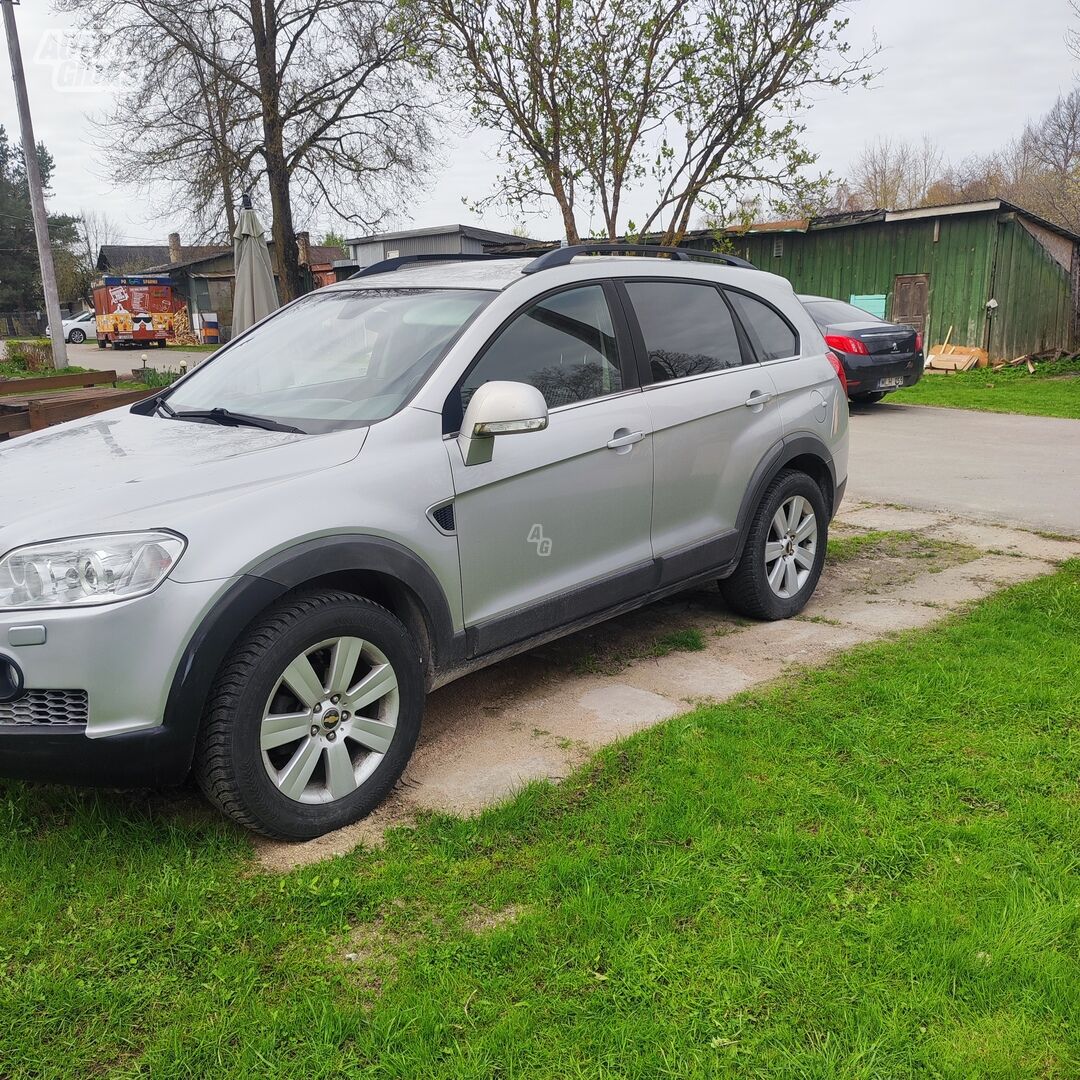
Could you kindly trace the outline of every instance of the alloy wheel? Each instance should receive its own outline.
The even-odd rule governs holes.
[[[815,562],[818,539],[818,524],[813,508],[808,500],[800,495],[794,495],[781,504],[773,517],[766,542],[764,558],[767,579],[773,592],[782,599],[789,599],[798,594],[810,576]]]
[[[398,678],[385,654],[369,641],[347,636],[325,640],[305,650],[285,668],[268,699],[260,728],[260,746],[266,772],[281,794],[300,803],[328,803],[344,798],[356,791],[377,769],[396,735],[399,705]]]

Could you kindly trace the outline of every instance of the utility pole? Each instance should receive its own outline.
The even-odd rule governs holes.
[[[13,9],[18,0],[0,0],[2,9],[17,103],[39,261],[52,347],[53,367],[58,368],[67,366],[66,348],[47,221],[41,175],[38,161],[20,48]]]

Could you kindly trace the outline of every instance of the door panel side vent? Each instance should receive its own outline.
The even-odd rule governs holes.
[[[429,517],[438,529],[445,534],[453,534],[455,530],[455,515],[453,502],[449,502],[428,510]]]

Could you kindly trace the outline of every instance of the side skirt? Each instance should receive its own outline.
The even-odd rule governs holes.
[[[458,662],[434,674],[431,689],[443,686],[465,675],[642,607],[697,585],[729,576],[737,566],[740,548],[738,533],[732,532],[706,544],[658,558],[651,564],[636,567],[602,583],[593,583],[564,597],[550,600],[476,626],[457,636]],[[579,608],[599,595],[602,590],[608,597],[617,596],[617,601],[584,613]],[[553,626],[550,617],[555,602],[567,613],[577,608],[579,613]],[[726,561],[704,563],[708,556],[727,554]],[[647,572],[652,584],[641,588],[643,572]]]

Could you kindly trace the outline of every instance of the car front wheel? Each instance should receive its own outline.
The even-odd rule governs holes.
[[[734,610],[750,617],[772,621],[790,618],[802,611],[815,591],[825,559],[828,533],[828,513],[824,496],[818,484],[807,473],[784,469],[770,484],[753,518],[740,562],[732,576],[720,583],[724,597]]]
[[[348,593],[321,590],[289,596],[247,631],[222,667],[208,701],[196,749],[195,774],[208,799],[238,823],[272,838],[306,840],[354,822],[374,810],[387,796],[405,769],[419,734],[425,696],[418,648],[401,622],[385,608]]]

